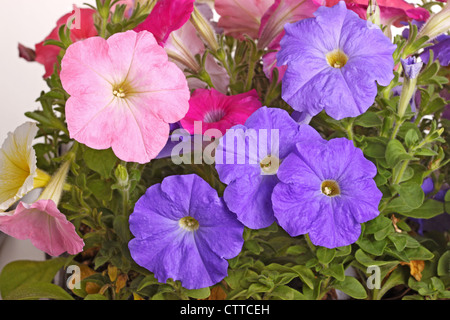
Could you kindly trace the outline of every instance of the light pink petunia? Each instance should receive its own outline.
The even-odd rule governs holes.
[[[276,54],[280,48],[280,41],[285,33],[284,28],[284,24],[295,22],[307,18],[313,17],[315,12],[320,5],[320,0],[304,0],[300,1],[294,0],[276,0],[274,4],[267,10],[262,18],[259,34],[258,47],[262,49],[266,48],[270,51],[263,56],[263,69],[266,76],[272,81],[272,77],[273,69],[277,68],[279,73],[278,82],[282,79],[286,70],[286,66],[277,66]]]
[[[197,55],[203,55],[206,50],[204,43],[199,37],[195,28],[189,20],[184,26],[177,30],[172,32],[164,45],[164,47],[170,58],[183,70],[187,68],[195,72],[199,72],[200,66],[195,57]],[[212,55],[208,55],[205,62],[205,70],[209,75],[214,86],[217,90],[223,93],[227,93],[230,78],[225,68],[219,65]],[[188,78],[189,89],[205,88],[206,84],[202,81],[196,78]]]
[[[166,53],[150,32],[144,31],[137,33],[133,30],[113,35],[107,40],[96,36],[74,44],[69,47],[62,61],[61,79],[64,89],[71,95],[66,104],[66,118],[71,138],[94,149],[106,149],[111,147],[117,157],[124,161],[146,163],[157,156],[166,143],[169,132],[169,123],[173,123],[183,118],[189,107],[189,91],[186,78],[181,70],[173,63],[169,61]]]
[[[145,21],[138,25],[134,30],[135,32],[144,31],[149,31],[153,34],[160,45],[164,45],[168,38],[171,32],[180,28],[189,20],[190,16],[194,9],[194,4],[195,0],[162,0],[158,1]]]
[[[284,24],[289,23],[312,17],[314,13],[321,4],[321,0],[276,0],[274,4],[267,10],[262,18],[258,36],[259,40],[258,43],[258,47],[262,49],[271,46],[280,41],[284,34]]]
[[[13,237],[22,240],[29,239],[35,247],[43,251],[52,256],[58,256],[65,252],[72,254],[76,254],[82,251],[84,246],[84,242],[76,232],[74,225],[59,211],[56,205],[52,200],[46,199],[36,201],[31,205],[20,202],[14,211],[0,215],[0,231]]]
[[[193,134],[203,134],[210,129],[218,129],[225,135],[226,130],[237,124],[244,124],[247,119],[251,114],[262,106],[257,93],[254,89],[245,93],[229,96],[225,95],[214,89],[209,90],[205,89],[198,89],[194,91],[190,100],[190,107],[189,111],[186,115],[180,122],[183,128]],[[200,122],[202,127],[202,132],[195,132],[196,127],[195,122]]]
[[[215,0],[215,9],[220,16],[218,23],[218,27],[223,28],[226,35],[229,35],[239,39],[244,39],[244,35],[247,35],[254,39],[256,39],[258,35],[258,31],[261,23],[261,19],[266,11],[274,2],[274,0]]]

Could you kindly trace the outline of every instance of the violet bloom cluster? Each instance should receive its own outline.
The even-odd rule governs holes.
[[[360,18],[353,12],[347,9],[345,3],[341,2],[331,8],[321,7],[315,12],[315,17],[284,25],[286,33],[281,42],[281,49],[277,55],[278,65],[287,65],[287,69],[282,82],[282,98],[297,111],[305,112],[313,116],[324,110],[328,115],[337,120],[347,117],[355,117],[363,113],[373,104],[377,91],[377,83],[383,86],[387,86],[393,78],[394,61],[392,55],[396,48],[377,26]]]
[[[170,176],[165,178],[162,183],[151,186],[137,202],[129,220],[130,224],[130,229],[135,238],[129,242],[130,253],[136,263],[154,273],[156,278],[161,282],[166,282],[169,278],[181,281],[182,286],[188,289],[197,289],[207,287],[217,283],[227,276],[228,263],[226,259],[231,259],[238,255],[242,248],[244,227],[228,209],[222,199],[218,197],[217,192],[205,181],[198,176],[193,175]]]
[[[230,210],[236,214],[238,219],[246,226],[253,229],[265,228],[275,222],[271,201],[271,196],[273,189],[278,182],[277,173],[279,165],[295,147],[295,143],[302,139],[321,139],[320,135],[309,125],[297,123],[284,109],[262,107],[252,114],[243,125],[233,126],[220,140],[216,152],[216,167],[220,180],[227,185],[224,194],[224,199]]]

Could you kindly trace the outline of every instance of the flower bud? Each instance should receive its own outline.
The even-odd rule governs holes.
[[[426,23],[418,33],[418,38],[425,36],[429,36],[430,40],[442,34],[447,32],[450,28],[450,5],[448,0],[446,4],[441,11],[432,15]]]

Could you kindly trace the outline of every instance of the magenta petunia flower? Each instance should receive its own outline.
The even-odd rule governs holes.
[[[364,157],[362,151],[354,146],[352,141],[345,138],[336,138],[329,141],[304,140],[296,144],[295,150],[283,160],[277,174],[280,182],[276,185],[272,194],[272,201],[274,214],[280,226],[292,236],[296,236],[308,233],[313,244],[330,248],[345,246],[356,242],[361,232],[360,224],[377,217],[379,213],[378,208],[382,195],[373,179],[377,172],[376,166]]]
[[[209,129],[219,129],[224,135],[226,130],[237,124],[244,124],[248,117],[255,111],[262,106],[257,93],[254,89],[248,92],[236,95],[228,96],[214,89],[197,89],[192,95],[189,102],[190,106],[189,110],[185,117],[180,122],[182,127],[192,134],[200,134],[200,132],[195,132],[195,122],[200,122],[202,126],[202,134]]]
[[[338,120],[347,117],[354,117],[363,113],[373,104],[377,91],[377,83],[383,86],[387,86],[393,78],[394,61],[392,55],[396,48],[377,26],[358,17],[354,12],[347,9],[343,1],[331,8],[321,7],[315,13],[316,17],[302,20],[285,26],[286,33],[281,42],[281,49],[277,55],[278,65],[287,65],[287,69],[282,82],[282,98],[296,110],[304,112],[314,116],[324,109],[328,115]]]
[[[29,239],[36,248],[43,251],[52,256],[58,256],[65,252],[72,254],[76,254],[82,251],[84,246],[84,242],[76,232],[74,225],[67,220],[66,216],[59,211],[55,202],[49,199],[41,199],[30,205],[20,202],[14,212],[3,213],[0,217],[0,231],[13,237],[22,240]]]
[[[228,260],[240,254],[244,241],[243,236],[244,227],[228,209],[224,202],[210,185],[198,176],[192,175],[170,176],[165,178],[161,184],[156,184],[147,189],[146,193],[138,200],[130,217],[130,229],[135,238],[130,241],[128,246],[132,257],[136,263],[154,273],[156,278],[161,282],[166,282],[168,278],[181,281],[182,286],[188,289],[198,289],[214,285],[227,276]]]
[[[190,16],[194,9],[194,4],[195,0],[162,0],[158,1],[145,21],[138,25],[134,30],[135,32],[148,31],[153,34],[160,45],[164,45],[171,32],[180,28],[189,20]]]
[[[186,78],[181,70],[173,63],[169,61],[166,53],[150,32],[144,31],[137,33],[133,30],[113,35],[107,40],[96,36],[74,44],[69,47],[62,61],[61,79],[64,89],[71,95],[66,104],[66,118],[71,138],[94,149],[106,149],[111,147],[117,157],[124,161],[146,163],[157,156],[167,141],[169,133],[169,124],[179,121],[186,113],[189,107],[189,92]]]

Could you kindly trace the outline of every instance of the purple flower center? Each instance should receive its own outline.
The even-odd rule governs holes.
[[[263,174],[271,175],[276,174],[278,170],[280,165],[280,160],[276,157],[271,155],[267,155],[260,163],[260,166]]]
[[[334,68],[341,68],[345,66],[348,60],[348,58],[346,54],[342,51],[338,49],[334,49],[336,50],[331,51],[326,54],[326,59],[329,65]]]
[[[330,197],[334,197],[335,196],[340,195],[340,190],[339,186],[337,182],[333,180],[326,180],[322,182],[321,187],[321,192],[325,195]]]
[[[214,123],[220,121],[225,115],[225,111],[221,109],[215,109],[206,113],[204,116],[203,122],[208,123]]]
[[[187,216],[180,219],[179,222],[180,227],[181,227],[186,230],[191,231],[195,231],[199,228],[199,224],[197,220],[194,218],[190,216]]]

